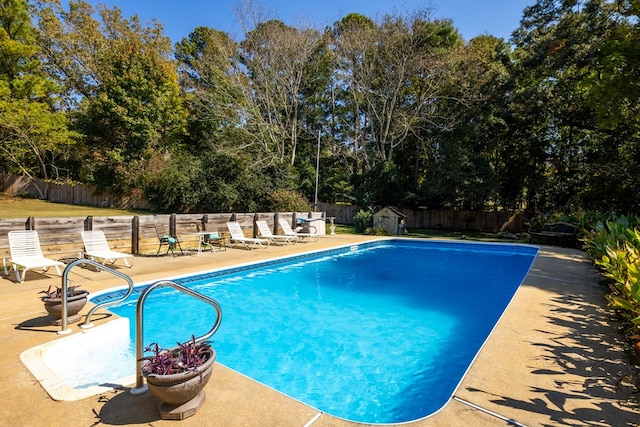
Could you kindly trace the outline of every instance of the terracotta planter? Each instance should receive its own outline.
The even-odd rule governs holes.
[[[89,292],[85,290],[80,290],[75,292],[73,296],[68,296],[67,303],[68,317],[78,314],[84,307],[86,305]],[[61,319],[62,315],[62,298],[53,298],[43,297],[44,307],[49,314],[56,319]]]
[[[149,374],[145,372],[143,367],[142,372],[147,381],[148,387],[152,394],[163,402],[159,409],[161,418],[166,419],[183,419],[194,414],[203,402],[205,397],[203,389],[208,382],[211,376],[216,354],[212,347],[209,350],[210,355],[206,362],[198,367],[194,370],[170,375],[163,375]]]

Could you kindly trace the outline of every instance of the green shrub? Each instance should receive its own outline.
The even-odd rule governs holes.
[[[367,228],[372,227],[373,221],[373,213],[371,210],[365,211],[361,209],[358,213],[355,214],[353,218],[353,222],[355,226],[356,232],[360,233],[364,233],[367,229]]]
[[[309,210],[310,206],[308,201],[305,197],[293,190],[277,190],[270,194],[268,198],[272,209],[277,212],[305,212]]]
[[[637,227],[638,218],[622,216],[618,218],[612,215],[610,220],[597,223],[583,239],[585,249],[588,255],[600,269],[604,277],[608,278],[611,291],[606,296],[609,306],[617,311],[628,323],[627,335],[632,335],[640,333],[640,232]]]
[[[368,228],[365,230],[365,234],[370,235],[379,236],[383,236],[388,235],[388,234],[385,228],[381,227],[377,227],[375,228]]]

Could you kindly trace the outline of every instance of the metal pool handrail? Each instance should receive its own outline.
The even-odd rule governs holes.
[[[131,394],[136,395],[146,392],[147,388],[144,382],[144,378],[142,374],[143,342],[143,307],[148,294],[155,289],[168,286],[185,293],[211,305],[215,308],[217,316],[213,327],[205,334],[194,341],[199,342],[203,341],[211,337],[218,329],[221,321],[222,315],[221,307],[217,301],[175,282],[166,280],[162,280],[152,284],[143,291],[139,298],[136,309],[136,387],[130,390]]]
[[[89,328],[93,326],[90,322],[90,320],[93,314],[97,309],[112,305],[123,301],[129,297],[133,290],[133,283],[130,277],[93,260],[80,258],[69,263],[65,268],[62,275],[62,285],[61,330],[57,333],[64,334],[70,332],[68,325],[68,307],[67,303],[68,297],[68,274],[76,265],[81,264],[83,265],[88,264],[93,265],[99,269],[116,276],[123,278],[128,282],[129,288],[125,296],[118,300],[110,301],[95,305],[89,312],[86,317],[84,323],[79,326],[82,328]]]

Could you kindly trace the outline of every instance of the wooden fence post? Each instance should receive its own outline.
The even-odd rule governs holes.
[[[278,234],[279,218],[279,213],[276,211],[274,214],[274,219],[273,234],[277,235]]]
[[[257,213],[254,214],[253,223],[253,229],[252,236],[253,238],[257,238],[258,237],[257,226],[257,222],[259,218]]]
[[[84,230],[87,231],[93,230],[93,216],[88,216],[85,218],[84,225]]]
[[[177,235],[176,224],[177,217],[175,213],[173,213],[170,215],[169,224],[169,235],[173,237],[175,237]]]
[[[132,220],[131,241],[131,253],[135,255],[139,255],[140,232],[140,220],[139,216],[134,216]]]
[[[208,222],[208,216],[206,213],[201,219],[201,230],[203,231],[207,231],[206,226],[206,225]],[[200,231],[199,229],[198,231]]]

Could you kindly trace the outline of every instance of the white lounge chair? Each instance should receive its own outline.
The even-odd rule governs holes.
[[[236,221],[227,221],[227,227],[230,233],[230,243],[235,245],[236,243],[240,243],[247,249],[251,249],[257,246],[264,247],[268,247],[271,241],[267,239],[255,238],[251,238],[245,237],[240,224]]]
[[[297,237],[302,241],[314,241],[318,239],[318,235],[309,233],[303,233],[295,232],[291,227],[287,220],[283,218],[279,218],[279,225],[282,229],[284,235],[289,236],[293,236]]]
[[[270,228],[266,221],[262,220],[258,220],[256,223],[259,232],[262,237],[269,240],[275,244],[280,243],[284,244],[285,243],[296,243],[298,239],[298,236],[275,235],[272,233]]]
[[[60,266],[64,266],[65,263],[44,257],[41,250],[38,234],[36,230],[22,230],[18,231],[9,231],[8,236],[10,251],[10,259],[3,259],[4,273],[8,275],[8,263],[13,265],[17,281],[20,282],[24,281],[27,271],[37,268],[42,268],[45,273],[49,267],[54,267],[59,275],[61,275]],[[19,268],[23,269],[22,276],[19,275]]]
[[[95,261],[100,262],[104,265],[108,263],[112,265],[121,258],[127,267],[132,267],[135,259],[133,255],[119,252],[111,250],[103,231],[99,230],[90,230],[81,232],[83,242],[85,250],[84,251],[86,257]],[[127,261],[131,258],[131,264]]]

